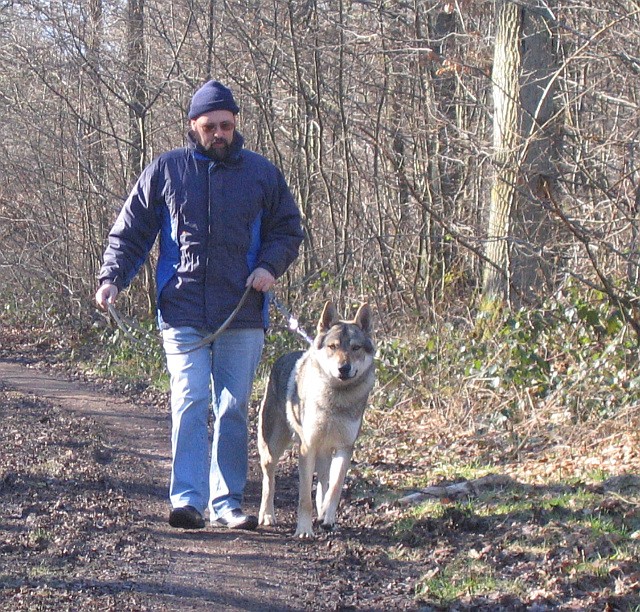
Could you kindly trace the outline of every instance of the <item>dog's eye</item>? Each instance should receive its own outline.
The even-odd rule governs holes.
[[[361,350],[362,346],[358,344],[353,344],[352,343],[351,348],[353,351],[357,351]]]
[[[337,343],[332,343],[328,345],[328,348],[333,351],[337,351],[339,348],[339,344]]]

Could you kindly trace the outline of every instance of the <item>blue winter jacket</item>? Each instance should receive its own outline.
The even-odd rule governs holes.
[[[243,137],[236,132],[229,157],[223,161],[213,161],[190,136],[188,146],[162,154],[144,169],[121,211],[110,233],[99,280],[113,282],[120,290],[127,287],[145,260],[159,233],[160,237],[157,270],[158,315],[161,327],[190,326],[213,332],[224,322],[240,301],[248,275],[259,266],[280,277],[297,256],[302,237],[299,211],[280,171],[263,156],[243,148]],[[266,327],[268,307],[261,292],[252,291],[230,327],[253,328]]]

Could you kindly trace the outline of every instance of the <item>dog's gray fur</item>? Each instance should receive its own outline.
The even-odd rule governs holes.
[[[332,303],[327,301],[317,327],[317,336],[309,350],[286,354],[275,362],[270,375],[265,396],[259,412],[258,443],[263,474],[262,497],[259,518],[260,524],[275,525],[274,500],[275,470],[280,457],[292,441],[299,442],[299,498],[296,537],[313,538],[312,501],[312,477],[317,471],[316,507],[319,521],[325,530],[333,527],[343,485],[370,392],[374,385],[374,346],[371,336],[371,313],[368,304],[363,304],[352,321],[341,321]]]

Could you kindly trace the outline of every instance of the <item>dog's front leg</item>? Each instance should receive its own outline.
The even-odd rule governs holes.
[[[315,451],[301,444],[299,459],[299,498],[297,527],[294,536],[301,538],[312,538],[314,535],[312,521],[312,486],[315,463]]]
[[[263,459],[262,464],[263,477],[262,482],[262,492],[261,503],[259,513],[259,523],[263,525],[276,525],[274,505],[275,483],[275,476],[276,466],[274,461],[267,461]]]
[[[344,481],[349,467],[353,448],[351,448],[337,450],[331,462],[329,477],[329,485],[324,498],[323,505],[318,518],[321,523],[322,528],[326,530],[331,530],[335,523],[335,518],[341,495]]]
[[[316,455],[315,466],[315,471],[317,475],[316,502],[316,509],[318,516],[321,514],[324,501],[326,497],[329,485],[329,475],[332,455],[326,453],[326,451],[321,451]]]

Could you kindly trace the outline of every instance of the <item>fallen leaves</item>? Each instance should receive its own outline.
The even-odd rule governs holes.
[[[336,532],[321,535],[315,543],[293,544],[289,552],[309,576],[307,598],[294,603],[301,609],[318,609],[321,601],[329,609],[428,609],[440,606],[464,610],[530,609],[625,610],[640,599],[639,410],[630,406],[619,420],[576,423],[546,419],[543,414],[515,428],[480,427],[475,419],[458,417],[453,406],[411,406],[396,410],[371,410],[356,452],[357,463],[349,474]],[[92,610],[145,610],[145,599],[132,591],[134,583],[164,575],[160,560],[136,507],[118,484],[129,475],[132,482],[139,478],[140,464],[126,465],[101,437],[95,422],[86,419],[70,422],[55,408],[32,398],[0,390],[4,430],[0,432],[0,494],[5,501],[0,536],[0,550],[9,568],[0,584],[0,593],[14,610],[57,608]],[[396,505],[393,500],[408,489],[427,490],[434,488],[440,493],[420,507]],[[292,474],[277,499],[290,523],[295,507],[295,478]],[[469,486],[491,473],[503,479],[489,488]],[[294,475],[294,458],[289,456],[287,470]],[[269,539],[265,539],[265,558],[269,558]]]
[[[110,467],[96,460],[95,449],[102,448],[96,423],[85,418],[75,419],[44,401],[17,393],[3,391],[0,387],[0,412],[5,427],[0,430],[0,494],[3,500],[3,520],[0,526],[0,550],[3,556],[3,572],[0,578],[0,597],[12,610],[50,609],[117,610],[147,610],[146,605],[134,603],[135,597],[116,584],[124,578],[135,575],[150,564],[145,558],[149,537],[133,503],[118,485],[105,486],[106,482],[115,482],[135,475],[130,466],[117,461]]]

